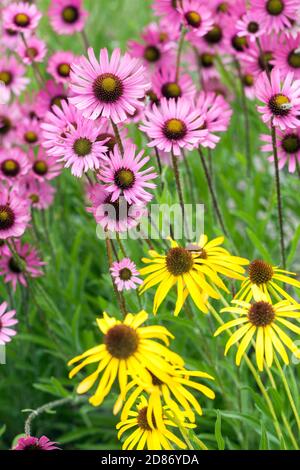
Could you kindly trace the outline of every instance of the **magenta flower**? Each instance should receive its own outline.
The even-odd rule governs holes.
[[[122,195],[118,200],[111,202],[111,194],[101,184],[97,184],[89,188],[87,195],[92,207],[87,207],[87,211],[92,213],[97,223],[100,224],[103,230],[109,230],[113,232],[123,232],[135,227],[139,224],[141,218],[147,214],[145,206],[129,204]]]
[[[30,215],[28,203],[18,196],[16,190],[9,191],[5,186],[0,186],[0,239],[6,239],[10,237],[18,237],[22,236],[30,220]]]
[[[9,147],[12,143],[16,141],[18,122],[20,118],[20,107],[15,103],[7,105],[0,105],[0,132],[1,144],[5,147]]]
[[[21,180],[17,187],[18,187],[18,193],[25,201],[26,199],[28,203],[32,208],[40,210],[47,209],[53,202],[56,189],[47,182],[48,181],[43,181],[37,178],[35,173],[35,176],[27,176]]]
[[[286,74],[289,72],[294,72],[295,77],[299,79],[300,77],[300,33],[294,38],[282,38],[282,40],[278,42],[278,46],[276,49],[274,56],[274,62],[275,66],[279,68],[284,76]]]
[[[30,436],[26,436],[26,437],[19,438],[17,444],[13,450],[22,451],[35,450],[48,451],[59,450],[59,446],[58,448],[56,445],[58,443],[50,441],[48,437],[44,436],[40,438],[38,438]]]
[[[18,323],[18,320],[14,318],[17,311],[13,310],[6,312],[7,306],[7,302],[3,302],[0,306],[0,345],[3,345],[11,341],[12,337],[16,335],[16,331],[10,327]]]
[[[256,77],[263,71],[267,69],[270,71],[272,70],[274,64],[275,50],[277,47],[278,39],[272,36],[263,35],[260,39],[261,51],[257,44],[253,42],[249,44],[247,51],[243,54],[241,54],[239,58],[241,61],[249,71],[252,74]]]
[[[30,169],[30,165],[27,157],[25,153],[19,148],[16,147],[4,150],[0,150],[0,180],[6,181],[10,185],[12,185],[20,178],[28,173]]]
[[[276,144],[278,153],[279,165],[280,169],[284,168],[286,164],[290,173],[294,173],[297,167],[297,161],[300,165],[300,129],[299,127],[296,129],[286,129],[285,131],[277,130],[276,133]],[[273,150],[272,139],[271,135],[267,135],[263,134],[265,135],[261,135],[261,140],[265,142],[266,144],[262,146],[261,150],[270,153],[269,162],[274,160]]]
[[[258,18],[256,14],[251,11],[249,11],[242,16],[236,23],[236,27],[238,36],[243,37],[247,37],[251,42],[255,42],[260,36],[266,32],[263,21],[259,18]]]
[[[40,144],[41,132],[40,126],[40,122],[35,118],[31,119],[28,117],[26,117],[19,123],[17,131],[21,143],[30,147],[34,147]]]
[[[75,60],[75,56],[72,52],[66,51],[60,51],[53,54],[49,59],[48,63],[47,72],[54,78],[57,83],[68,83],[70,79],[71,65]]]
[[[138,277],[139,273],[136,268],[136,266],[134,262],[128,258],[125,258],[118,262],[117,261],[113,263],[110,269],[111,272],[117,286],[118,291],[137,289],[138,285],[143,283],[142,279]]]
[[[43,182],[46,180],[51,180],[57,177],[61,172],[62,168],[61,164],[57,162],[57,158],[51,156],[47,156],[44,150],[40,147],[36,154],[31,148],[28,154],[28,159],[31,166],[31,172],[32,176],[38,180],[38,181]]]
[[[273,122],[274,125],[282,130],[289,128],[297,128],[299,125],[299,121],[298,117],[300,113],[300,80],[294,80],[294,74],[291,72],[287,74],[283,80],[281,80],[280,70],[275,68],[271,71],[270,82],[266,72],[263,72],[256,81],[255,88],[257,98],[265,104],[257,107],[258,111],[262,114],[262,120],[266,123]]]
[[[149,147],[156,147],[160,150],[168,152],[174,152],[175,155],[180,155],[181,149],[191,150],[196,147],[201,143],[203,143],[207,135],[207,130],[203,130],[204,119],[191,104],[191,103],[183,98],[173,99],[162,98],[160,109],[154,104],[152,108],[145,111],[145,122],[139,128],[146,133],[151,140],[148,144]]]
[[[57,84],[52,80],[48,80],[46,83],[45,88],[41,89],[38,93],[36,99],[36,112],[39,117],[43,118],[47,112],[52,110],[53,106],[56,105],[62,107],[62,102],[67,100],[67,94],[64,88],[63,84]]]
[[[53,29],[57,34],[62,35],[71,35],[75,33],[83,30],[88,16],[88,12],[83,8],[82,4],[82,0],[51,0],[51,3],[48,12],[49,17],[51,25]]]
[[[93,49],[89,47],[88,52],[88,59],[81,56],[79,64],[73,64],[71,74],[71,82],[70,86],[75,96],[70,97],[70,102],[80,109],[85,117],[95,120],[100,116],[110,118],[116,123],[121,122],[126,120],[128,115],[134,114],[136,108],[140,108],[141,104],[140,100],[144,98],[146,91],[150,87],[145,78],[145,69],[137,59],[132,59],[127,53],[122,57],[119,49],[115,49],[112,54],[110,61],[109,59],[107,49],[101,49],[98,62],[95,56]]]
[[[17,49],[17,52],[24,64],[28,65],[34,62],[43,62],[44,59],[47,52],[47,50],[45,42],[35,36],[31,36],[26,39],[26,46],[23,41],[20,42]]]
[[[17,2],[9,5],[3,10],[2,14],[3,22],[3,26],[6,30],[10,30],[18,32],[25,33],[35,30],[37,27],[42,15],[34,4],[30,4],[27,2]]]
[[[128,141],[124,144],[124,155],[121,155],[120,150],[116,144],[113,151],[107,156],[103,158],[104,163],[100,170],[99,179],[105,183],[104,187],[111,195],[111,202],[115,202],[122,194],[128,203],[133,204],[147,203],[152,199],[153,195],[149,193],[146,189],[150,188],[152,189],[157,186],[150,181],[157,177],[152,166],[142,170],[143,166],[151,159],[148,157],[143,157],[144,150],[136,154],[136,146]]]
[[[193,100],[195,96],[196,92],[196,87],[190,75],[186,74],[180,74],[177,82],[175,79],[175,70],[170,67],[162,67],[153,74],[151,79],[153,91],[159,99],[163,97],[168,98],[166,99],[183,97],[187,99]]]
[[[17,31],[9,29],[7,29],[1,24],[0,26],[1,44],[5,47],[10,50],[16,50],[22,39]]]
[[[179,1],[175,0],[174,1],[170,0],[153,0],[152,5],[152,7],[154,11],[157,16],[163,16],[167,18],[170,24],[172,24],[174,29],[179,29],[181,21],[181,15],[178,9],[178,7],[177,2],[179,5]]]
[[[7,90],[10,94],[12,93],[17,96],[21,94],[24,91],[30,80],[24,76],[25,72],[24,66],[17,61],[15,57],[11,55],[10,57],[2,57],[0,60],[0,81],[3,82]]]
[[[26,275],[32,278],[40,277],[44,274],[40,267],[47,264],[39,259],[36,249],[27,244],[22,244],[20,240],[16,240],[15,245],[16,251],[22,261],[22,263],[17,260],[12,254],[8,246],[5,246],[0,261],[0,275],[4,276],[4,283],[11,283],[14,291],[15,291],[18,283],[26,287],[27,287]]]
[[[211,12],[207,7],[197,0],[183,0],[180,7],[180,2],[178,2],[178,8],[182,16],[182,23],[187,27],[189,32],[186,39],[189,39],[191,34],[200,37],[204,36],[213,26],[213,18]]]
[[[264,23],[266,33],[278,32],[282,31],[291,26],[291,20],[295,17],[297,10],[299,7],[299,0],[251,0],[251,11],[258,19],[263,21]]]
[[[174,43],[167,40],[162,40],[162,32],[160,27],[155,23],[151,23],[146,27],[141,36],[142,38],[142,42],[132,40],[128,42],[130,56],[142,59],[145,65],[149,66],[153,65],[161,67],[163,65],[170,65],[174,59]]]

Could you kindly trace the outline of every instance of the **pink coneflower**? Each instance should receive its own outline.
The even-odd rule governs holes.
[[[83,8],[82,4],[82,0],[51,0],[50,9],[49,7],[48,13],[50,21],[52,27],[55,32],[61,35],[71,35],[84,29],[86,21],[88,16],[88,12]]]
[[[25,2],[16,2],[18,3],[13,3],[5,8],[2,13],[3,23],[3,27],[6,29],[22,33],[26,33],[32,31],[36,29],[40,20],[42,16],[41,12],[37,9],[36,5]]]
[[[266,33],[270,33],[274,32],[277,33],[291,26],[292,20],[295,16],[298,8],[299,8],[299,0],[251,0],[251,12],[259,18],[264,22]]]
[[[31,36],[26,39],[26,45],[22,40],[19,44],[17,48],[17,52],[23,62],[27,65],[31,64],[34,62],[42,62],[45,57],[47,50],[45,42],[35,36]]]
[[[218,95],[213,92],[205,92],[200,92],[196,102],[196,108],[199,114],[204,117],[204,124],[201,126],[208,131],[204,141],[201,145],[204,147],[214,148],[221,138],[214,133],[217,132],[225,132],[228,128],[232,112],[232,111],[229,105],[222,95]]]
[[[274,52],[277,46],[278,41],[276,37],[264,35],[259,39],[261,48],[254,42],[250,43],[248,48],[245,54],[239,56],[239,58],[241,61],[249,71],[252,74],[256,77],[263,71],[267,69],[270,71],[272,70],[274,62],[273,61],[275,55]]]
[[[25,201],[26,199],[28,203],[33,209],[43,210],[47,209],[53,202],[56,189],[46,181],[42,181],[33,176],[25,176],[18,185],[18,193]]]
[[[277,130],[276,133],[276,145],[278,150],[279,168],[282,169],[286,165],[288,165],[288,169],[290,173],[294,173],[297,167],[297,162],[300,163],[300,128],[295,129],[286,129],[285,131]],[[265,135],[261,135],[261,140],[267,143],[262,146],[261,150],[265,152],[272,153],[268,160],[272,161],[274,160],[273,151],[272,139],[271,135],[267,135],[263,134]]]
[[[216,22],[204,36],[198,39],[198,37],[194,35],[191,39],[192,44],[202,46],[209,47],[211,50],[221,52],[224,47],[224,43],[225,35],[224,36],[225,26],[220,22]]]
[[[60,448],[54,445],[58,443],[50,441],[48,437],[44,436],[40,438],[38,438],[30,436],[26,436],[26,437],[19,438],[17,444],[13,450],[22,451],[35,450],[46,451],[50,451],[57,450]]]
[[[16,142],[16,138],[18,123],[21,114],[20,111],[20,107],[15,103],[13,103],[8,105],[0,104],[0,139],[1,145],[5,147],[9,147],[12,143]]]
[[[100,116],[110,118],[116,123],[127,120],[127,114],[131,115],[134,114],[136,108],[140,108],[141,104],[139,100],[143,99],[149,86],[145,77],[145,69],[138,59],[132,59],[127,53],[122,57],[119,49],[115,49],[112,54],[110,61],[109,59],[107,49],[101,49],[98,62],[95,56],[93,49],[89,47],[88,52],[89,61],[86,57],[81,57],[79,64],[73,64],[71,74],[71,88],[75,95],[69,101],[79,108],[85,117],[95,120]]]
[[[130,56],[142,59],[145,65],[148,66],[154,65],[159,67],[166,64],[170,65],[170,64],[174,58],[174,54],[172,53],[174,48],[172,43],[168,41],[162,40],[162,33],[160,28],[156,23],[152,23],[146,27],[141,36],[142,38],[142,42],[135,41],[131,40],[128,44]]]
[[[24,77],[25,71],[24,66],[17,61],[15,57],[11,55],[10,57],[2,57],[0,60],[0,82],[4,83],[7,90],[17,96],[21,94],[24,90],[30,81],[28,78]]]
[[[213,14],[219,22],[219,20],[224,20],[228,21],[234,14],[235,12],[235,8],[234,10],[235,3],[238,3],[237,0],[210,0],[209,2],[209,6]]]
[[[179,10],[181,14],[182,23],[186,26],[189,32],[186,39],[189,39],[189,35],[192,34],[201,37],[205,35],[213,26],[213,19],[210,10],[198,0],[184,0],[180,3],[179,1]]]
[[[21,41],[21,38],[18,32],[14,30],[9,29],[5,29],[1,24],[0,31],[0,35],[1,39],[0,41],[3,46],[10,50],[16,50],[16,49]]]
[[[283,76],[289,72],[294,72],[295,78],[300,78],[300,33],[297,37],[293,38],[283,38],[279,42],[274,55],[274,65],[280,69]]]
[[[194,46],[194,50],[187,53],[186,58],[187,63],[189,63],[189,69],[191,72],[195,72],[199,74],[202,82],[203,81],[213,78],[219,77],[219,73],[216,67],[216,54],[211,51],[210,48],[206,47],[204,49],[203,45],[199,48]]]
[[[33,177],[42,182],[46,180],[51,180],[57,177],[61,172],[62,168],[61,164],[57,162],[57,158],[53,156],[47,156],[45,152],[41,146],[38,150],[37,155],[31,148],[28,154],[28,159],[31,166],[31,173]]]
[[[172,25],[174,29],[179,28],[181,21],[181,15],[178,9],[180,2],[180,0],[154,0],[152,4],[152,7],[154,11],[157,16],[163,16],[167,18],[169,23],[172,24]]]
[[[99,130],[94,121],[88,120],[83,117],[77,119],[76,123],[73,125],[71,124],[69,133],[65,137],[62,150],[62,157],[58,160],[65,163],[64,167],[68,168],[71,167],[71,173],[75,176],[80,177],[89,170],[99,170],[101,161],[108,149],[103,140],[98,140]]]
[[[122,194],[128,203],[135,204],[145,203],[151,200],[154,196],[145,189],[151,188],[152,189],[157,186],[150,181],[157,177],[153,167],[149,167],[143,170],[141,170],[150,159],[149,157],[143,157],[144,150],[136,154],[136,146],[129,141],[124,144],[124,155],[121,154],[117,144],[109,155],[103,158],[103,165],[100,170],[99,175],[100,180],[105,183],[104,187],[111,195],[111,202],[115,202]]]
[[[300,80],[294,80],[294,75],[291,71],[286,75],[284,80],[281,80],[281,75],[279,69],[274,68],[271,73],[270,78],[270,82],[266,72],[263,72],[256,81],[255,88],[257,98],[265,104],[257,107],[258,111],[262,114],[262,120],[265,122],[273,122],[274,125],[282,130],[289,128],[295,128],[299,126],[299,121],[298,117],[300,113]]]
[[[227,53],[231,54],[237,57],[239,57],[241,53],[246,52],[249,46],[248,41],[248,39],[246,35],[243,36],[239,35],[237,30],[235,24],[229,24],[225,30],[224,31],[224,38],[225,36],[224,46],[226,49]]]
[[[26,276],[33,278],[39,277],[44,274],[40,267],[45,265],[45,262],[41,261],[37,253],[36,249],[27,244],[22,245],[20,240],[15,241],[15,248],[19,258],[19,260],[14,257],[8,246],[5,246],[0,262],[0,275],[4,276],[4,283],[11,283],[14,291],[15,291],[18,283],[26,287],[27,285]]]
[[[5,181],[12,185],[19,179],[28,173],[30,169],[30,165],[27,156],[23,150],[16,148],[5,149],[7,150],[0,150],[0,179]]]
[[[207,130],[203,130],[204,119],[199,114],[197,110],[192,106],[190,102],[182,98],[168,100],[163,98],[159,109],[154,103],[152,108],[145,111],[145,122],[139,127],[152,139],[148,144],[149,147],[156,147],[167,152],[173,151],[175,155],[180,155],[182,147],[190,151],[203,142],[207,134]]]
[[[6,187],[2,186],[0,188],[0,239],[4,240],[10,237],[18,237],[22,236],[30,219],[30,215],[28,203],[19,197],[15,190],[9,191]]]
[[[19,138],[22,144],[32,147],[39,145],[40,141],[41,134],[40,123],[37,119],[31,119],[27,117],[26,117],[19,123],[18,132]]]
[[[130,205],[122,195],[118,200],[111,202],[111,194],[99,183],[88,189],[88,198],[91,203],[91,207],[87,207],[87,211],[92,213],[97,223],[100,224],[103,230],[109,230],[113,232],[124,232],[138,225],[142,217],[146,215],[147,211],[145,206]]]
[[[138,277],[140,273],[137,271],[135,263],[129,258],[124,258],[118,262],[114,262],[111,267],[110,270],[117,286],[118,291],[137,289],[138,285],[143,283],[142,279]]]
[[[49,111],[45,116],[44,121],[41,125],[43,140],[42,145],[46,150],[48,155],[60,157],[63,155],[63,146],[66,138],[71,130],[71,126],[74,126],[78,119],[82,119],[81,114],[76,107],[64,100],[63,100],[60,107],[56,105],[53,106],[51,112]]]
[[[48,63],[47,72],[59,83],[68,83],[70,79],[71,65],[75,60],[75,56],[72,52],[66,51],[60,51],[53,54],[49,59]]]
[[[52,80],[48,80],[46,83],[45,88],[41,89],[38,93],[36,99],[36,112],[39,117],[43,118],[48,111],[51,111],[53,106],[56,105],[62,107],[62,102],[67,100],[67,94],[64,88],[63,84],[57,84]]]
[[[263,21],[255,14],[251,11],[246,13],[237,21],[236,26],[238,36],[243,37],[247,37],[251,42],[255,42],[260,36],[266,32]]]
[[[6,343],[10,342],[13,336],[17,334],[15,330],[10,327],[18,323],[18,320],[14,318],[17,311],[13,310],[9,311],[6,312],[7,306],[7,302],[3,302],[0,306],[0,345],[4,345]]]
[[[178,80],[175,79],[175,70],[170,67],[163,67],[153,74],[151,79],[152,83],[152,89],[158,98],[159,99],[164,97],[168,99],[173,98],[185,97],[187,99],[193,100],[196,93],[196,87],[191,77],[187,74],[180,74]]]

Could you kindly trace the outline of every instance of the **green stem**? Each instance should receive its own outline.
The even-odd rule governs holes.
[[[274,354],[274,360],[277,367],[282,380],[288,399],[290,403],[291,408],[295,417],[298,429],[299,432],[300,430],[300,419],[298,411],[295,403],[288,383],[282,368],[276,354]]]
[[[110,120],[113,128],[117,143],[118,146],[121,154],[123,157],[124,153],[124,149],[120,134],[118,128],[118,126],[114,123],[112,119]]]

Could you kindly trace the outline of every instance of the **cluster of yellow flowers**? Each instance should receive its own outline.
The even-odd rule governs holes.
[[[94,395],[89,399],[92,405],[99,406],[110,392],[115,380],[119,385],[120,393],[114,407],[114,414],[121,412],[121,420],[117,426],[119,439],[128,430],[133,431],[123,442],[123,449],[172,449],[174,445],[180,448],[186,448],[185,429],[195,427],[195,413],[202,414],[201,406],[191,390],[200,392],[212,400],[215,395],[212,389],[193,378],[214,379],[205,372],[188,370],[180,356],[169,349],[169,341],[175,337],[163,326],[158,325],[142,326],[149,316],[144,310],[135,315],[130,313],[121,321],[104,313],[102,319],[97,319],[98,326],[103,335],[103,343],[72,359],[68,365],[78,364],[70,372],[71,378],[87,365],[97,363],[97,368],[78,385],[77,392],[84,395],[98,382]],[[278,283],[292,285],[300,289],[300,282],[292,277],[295,274],[274,267],[262,260],[255,260],[251,263],[246,259],[232,255],[222,247],[223,236],[210,241],[203,234],[197,244],[181,247],[173,239],[168,253],[161,255],[153,250],[148,251],[151,258],[142,258],[147,265],[140,273],[147,276],[139,293],[158,285],[154,298],[153,313],[155,314],[173,286],[177,286],[177,298],[174,314],[178,315],[190,295],[197,308],[205,313],[214,311],[208,299],[224,299],[220,291],[230,292],[219,275],[242,281],[241,287],[232,302],[232,306],[228,305],[221,311],[230,313],[234,318],[218,327],[215,336],[228,329],[238,327],[228,340],[225,350],[225,356],[232,345],[237,344],[236,364],[239,365],[256,333],[255,351],[258,369],[263,370],[265,362],[269,368],[277,351],[285,364],[289,362],[285,346],[300,358],[300,350],[281,327],[285,327],[300,335],[300,328],[286,318],[300,318],[300,306]],[[169,428],[174,427],[181,432],[181,439]],[[248,265],[248,277],[245,277],[245,265]]]

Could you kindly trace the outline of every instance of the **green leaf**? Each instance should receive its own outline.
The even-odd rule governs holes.
[[[251,241],[257,250],[262,256],[264,260],[270,263],[272,263],[272,260],[269,252],[262,242],[259,239],[253,231],[249,228],[247,228],[246,231]]]
[[[222,420],[220,411],[218,409],[217,411],[217,418],[215,424],[215,436],[219,450],[224,450],[225,448],[225,442],[222,435],[221,426],[221,420]]]
[[[3,436],[6,430],[6,425],[4,424],[0,429],[0,437]]]
[[[263,421],[261,424],[261,437],[259,447],[260,450],[268,450],[269,448],[268,438],[266,430]]]
[[[298,245],[300,237],[300,225],[299,225],[295,232],[293,239],[292,239],[290,251],[287,258],[287,266],[290,266],[292,263],[294,259]]]

